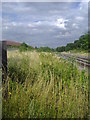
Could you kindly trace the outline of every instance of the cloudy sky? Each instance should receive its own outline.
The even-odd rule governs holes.
[[[60,46],[65,45],[70,42],[72,42],[75,40],[79,39],[80,36],[88,32],[88,2],[41,2],[34,3],[28,2],[3,2],[2,5],[2,39],[5,40],[10,40],[14,41],[25,42],[30,45],[39,47],[42,46],[47,46],[55,48],[56,47]]]

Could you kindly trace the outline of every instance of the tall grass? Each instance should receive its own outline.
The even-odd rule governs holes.
[[[87,117],[88,111],[88,74],[83,71],[80,72],[74,64],[62,59],[56,58],[53,54],[49,53],[39,53],[32,51],[34,52],[21,52],[23,53],[9,51],[11,52],[8,52],[8,75],[7,79],[8,83],[8,98],[6,99],[3,98],[3,118],[83,118]],[[5,93],[6,85],[5,83],[3,86],[3,94]]]

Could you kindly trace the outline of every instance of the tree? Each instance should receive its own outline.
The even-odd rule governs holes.
[[[26,51],[28,47],[29,46],[25,43],[22,43],[19,49],[21,51],[19,52]]]
[[[74,43],[69,43],[65,46],[59,47],[56,48],[56,51],[59,52],[67,51],[75,49],[82,50],[88,50],[89,48],[89,44],[88,39],[89,35],[87,34],[80,36],[79,40],[75,40]],[[89,49],[89,51],[90,51],[90,50]]]
[[[62,47],[57,47],[56,50],[57,52],[61,52],[65,51],[65,46],[60,46]]]

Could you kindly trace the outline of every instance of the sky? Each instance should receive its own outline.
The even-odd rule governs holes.
[[[55,48],[59,46],[64,46],[68,43],[73,42],[76,40],[78,40],[80,36],[88,32],[88,2],[84,2],[80,1],[82,2],[31,2],[3,2],[2,5],[2,39],[5,40],[9,40],[13,41],[24,42],[34,47],[36,46],[38,47],[43,46],[47,46],[53,48]]]

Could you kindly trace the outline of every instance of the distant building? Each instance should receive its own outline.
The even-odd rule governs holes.
[[[22,44],[18,42],[5,40],[7,46],[20,46]]]

